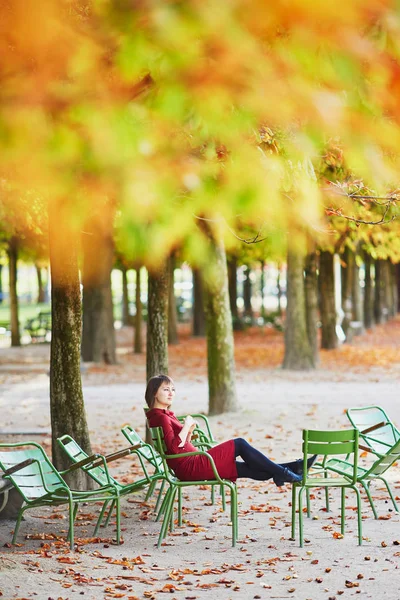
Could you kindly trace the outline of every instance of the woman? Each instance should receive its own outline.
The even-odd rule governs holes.
[[[221,478],[234,481],[238,478],[250,478],[256,480],[267,480],[271,478],[278,487],[287,482],[300,482],[302,479],[303,459],[283,464],[277,464],[273,462],[242,438],[236,438],[217,445],[207,450],[214,460],[216,468]],[[162,427],[167,454],[176,454],[199,451],[191,443],[192,433],[196,425],[192,417],[187,417],[183,426],[170,409],[175,393],[174,385],[171,378],[165,375],[158,375],[150,379],[146,387],[145,398],[149,409],[146,416],[150,427]],[[216,479],[209,459],[203,455],[198,455],[172,459],[166,461],[181,481],[194,481],[210,479]],[[308,460],[308,469],[315,462],[316,456]],[[236,461],[239,456],[243,461]]]

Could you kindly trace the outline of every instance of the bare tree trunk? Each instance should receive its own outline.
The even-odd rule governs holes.
[[[265,308],[264,304],[265,300],[265,295],[264,291],[265,285],[265,261],[261,259],[260,263],[261,267],[260,284],[261,306],[260,315],[263,320],[265,317]]]
[[[201,271],[196,268],[192,268],[193,282],[193,336],[200,337],[204,337],[206,334],[205,316],[204,307],[204,301],[203,296],[204,292],[203,287],[203,279]]]
[[[344,317],[342,323],[342,328],[344,333],[347,337],[352,317],[352,287],[354,264],[354,254],[350,248],[346,247],[342,260],[341,278],[342,282],[342,308],[344,312]]]
[[[3,287],[2,272],[3,266],[4,265],[0,264],[0,304],[2,304],[4,299],[3,292]]]
[[[360,324],[354,332],[356,336],[364,333],[364,331],[362,302],[360,281],[359,268],[357,261],[358,252],[355,253],[353,266],[352,287],[352,320]]]
[[[38,292],[37,301],[38,304],[46,302],[45,301],[45,292],[43,282],[42,274],[42,270],[40,266],[36,264],[35,265],[37,277]]]
[[[233,327],[236,331],[242,329],[242,325],[238,310],[237,303],[237,260],[236,256],[232,256],[227,260],[228,278],[228,288],[230,308],[232,317]]]
[[[171,254],[169,258],[169,288],[168,311],[168,343],[175,345],[179,343],[177,325],[177,309],[174,288],[175,255]]]
[[[65,434],[70,434],[87,453],[91,455],[91,449],[84,405],[81,381],[80,366],[81,320],[81,301],[76,244],[77,234],[68,227],[70,217],[66,202],[54,202],[49,208],[49,229],[51,277],[52,332],[50,366],[50,400],[52,435],[52,455],[55,466],[60,470],[69,467],[70,461],[57,443],[57,438]],[[80,469],[69,476],[68,482],[76,489],[87,489],[86,477]]]
[[[397,265],[393,264],[391,264],[391,277],[392,297],[392,301],[393,311],[392,316],[395,317],[398,311],[398,300],[399,302],[398,294],[398,290],[396,277],[397,269]]]
[[[394,317],[395,315],[394,305],[393,284],[392,264],[389,258],[385,262],[385,289],[387,313],[387,318],[390,319]]]
[[[278,263],[277,268],[277,300],[278,304],[277,311],[279,316],[283,315],[282,314],[282,297],[281,276],[281,265],[282,264]]]
[[[135,320],[134,343],[134,353],[138,354],[142,353],[142,316],[141,293],[141,278],[140,267],[135,268],[136,278],[136,286],[135,295],[136,311]]]
[[[335,301],[334,278],[334,265],[333,254],[327,251],[320,253],[319,283],[320,297],[320,309],[322,334],[321,345],[322,349],[335,349],[338,345],[338,340],[336,332],[336,312]]]
[[[9,289],[10,311],[11,333],[11,345],[14,347],[21,345],[19,322],[19,307],[17,291],[17,272],[18,250],[18,241],[16,237],[12,237],[9,241],[7,250],[9,265]]]
[[[304,273],[305,249],[299,243],[296,248],[289,247],[287,258],[287,303],[285,329],[285,352],[283,365],[283,369],[306,370],[314,368],[313,356],[308,337],[307,330],[305,304]]]
[[[397,294],[397,312],[400,312],[400,263],[399,263],[395,265],[396,280]]]
[[[385,292],[384,273],[383,275],[384,267],[383,268],[384,260],[375,260],[375,283],[374,306],[374,315],[376,324],[381,324],[385,322]]]
[[[121,269],[122,277],[122,323],[125,327],[131,324],[130,320],[129,307],[129,302],[128,279],[128,275],[127,277],[128,271],[124,265]]]
[[[245,277],[243,285],[244,314],[246,321],[252,324],[253,320],[252,297],[252,289],[251,274],[251,270],[249,266],[246,266],[245,271]]]
[[[373,290],[371,274],[371,256],[364,251],[365,276],[364,297],[364,324],[367,330],[368,329],[372,328],[374,323],[373,312]]]
[[[315,251],[310,253],[306,256],[305,267],[305,303],[307,335],[313,358],[313,364],[317,365],[319,360],[318,347],[318,332],[317,328],[318,316],[318,289],[317,266],[317,255]]]
[[[166,264],[163,269],[156,272],[149,272],[148,279],[148,306],[147,339],[146,372],[147,380],[155,375],[168,373],[168,279],[168,267]]]
[[[229,300],[227,265],[225,250],[222,240],[215,240],[212,234],[208,231],[212,252],[212,259],[204,273],[204,288],[207,335],[208,371],[209,393],[209,414],[218,414],[237,410],[237,399],[235,385],[234,345],[232,319]]]
[[[84,256],[82,273],[83,293],[83,323],[82,346],[82,357],[84,361],[99,363],[116,364],[116,349],[111,282],[111,272],[114,255],[113,241],[103,225],[94,220],[84,228],[90,235],[84,235],[83,242]]]

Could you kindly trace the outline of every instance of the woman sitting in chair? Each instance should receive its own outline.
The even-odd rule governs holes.
[[[287,463],[279,464],[273,462],[242,438],[236,438],[217,445],[207,450],[214,460],[218,472],[221,478],[234,481],[238,478],[249,478],[260,481],[272,479],[277,486],[281,486],[285,483],[298,482],[302,481],[303,463],[302,459]],[[196,447],[191,444],[191,438],[197,422],[190,416],[186,417],[184,424],[179,421],[170,409],[175,393],[173,380],[165,375],[157,375],[149,380],[145,394],[145,398],[149,409],[146,416],[150,427],[162,427],[167,454],[177,454],[199,451]],[[172,459],[167,461],[180,481],[189,481],[210,480],[215,478],[210,462],[205,455],[198,455]],[[308,460],[308,469],[316,461],[316,455]],[[236,460],[239,456],[241,461]]]

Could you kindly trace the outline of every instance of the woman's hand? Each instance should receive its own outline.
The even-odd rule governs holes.
[[[186,443],[190,442],[192,437],[192,435],[196,427],[196,426],[195,422],[190,428],[186,441]]]

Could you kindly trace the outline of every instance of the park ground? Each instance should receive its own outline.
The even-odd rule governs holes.
[[[112,524],[96,539],[92,538],[95,513],[90,506],[80,509],[76,530],[77,552],[70,553],[66,540],[66,512],[63,507],[27,512],[15,547],[10,545],[13,521],[0,521],[0,597],[5,599],[72,600],[82,595],[88,600],[119,598],[129,600],[174,598],[178,600],[279,599],[381,598],[399,600],[400,516],[393,509],[381,484],[372,484],[380,519],[376,521],[363,497],[363,545],[357,546],[355,498],[348,493],[346,537],[340,538],[338,493],[332,490],[332,513],[325,512],[321,493],[314,493],[311,519],[305,519],[305,548],[290,539],[290,486],[276,488],[272,482],[239,481],[239,543],[231,548],[229,514],[222,512],[220,502],[211,506],[208,490],[186,489],[184,507],[185,526],[176,529],[159,550],[156,546],[160,524],[154,521],[153,500],[145,504],[143,491],[122,500],[123,545],[114,545]],[[239,411],[209,418],[215,437],[220,441],[238,436],[245,437],[272,458],[282,461],[301,456],[301,431],[304,427],[327,429],[346,427],[346,407],[379,404],[400,425],[400,318],[395,319],[334,351],[321,353],[319,370],[302,373],[283,371],[280,367],[283,356],[283,335],[271,329],[252,329],[236,334],[236,377]],[[119,429],[128,422],[144,435],[143,397],[145,380],[145,356],[132,354],[132,330],[124,328],[118,332],[118,365],[101,367],[86,364],[82,376],[86,408],[93,450],[107,453],[126,445]],[[44,344],[0,351],[0,375],[1,441],[39,440],[50,453],[49,381],[48,372],[49,346]],[[174,411],[179,414],[207,411],[206,349],[204,340],[193,340],[183,327],[180,345],[170,347],[170,374],[174,377],[177,390]],[[129,456],[113,464],[112,472],[126,482],[138,476],[138,466]],[[387,475],[395,494],[400,500],[400,466],[394,466]]]

